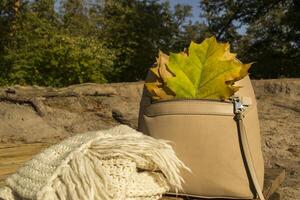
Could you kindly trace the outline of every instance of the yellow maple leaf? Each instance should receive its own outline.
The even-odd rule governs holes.
[[[243,64],[236,58],[236,54],[230,53],[230,45],[227,43],[218,43],[214,37],[206,39],[200,44],[198,44],[191,42],[187,53],[182,52],[177,54],[171,53],[169,57],[161,52],[157,61],[157,66],[151,70],[157,77],[156,83],[147,83],[146,86],[153,95],[153,99],[170,99],[172,95],[176,98],[216,99],[227,99],[233,95],[239,88],[233,84],[247,75],[251,64]]]

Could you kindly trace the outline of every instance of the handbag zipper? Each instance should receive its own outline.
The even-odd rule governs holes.
[[[232,96],[234,97],[230,97],[229,100],[226,101],[226,100],[207,99],[178,99],[171,99],[155,101],[151,100],[151,104],[163,103],[167,102],[182,101],[207,101],[214,102],[225,103],[229,104],[228,103],[232,104],[233,102],[234,108],[234,112],[235,114],[239,113],[243,113],[241,112],[245,111],[245,106],[242,101],[240,97],[236,96]]]
[[[231,104],[233,105],[233,109],[232,114],[234,114],[236,116],[241,115],[246,109],[247,105],[244,105],[243,102],[240,97],[236,96],[232,96],[227,100],[205,99],[170,99],[155,101],[152,100],[150,105],[149,106],[151,105],[163,103],[169,103],[181,101],[185,102],[189,101],[190,102],[195,101],[210,102],[214,102],[227,104]]]
[[[151,100],[151,104],[155,104],[168,102],[183,101],[208,101],[212,102],[227,103],[233,103],[233,100],[229,99],[230,100],[225,100],[209,99],[194,99],[182,98],[179,98],[175,99],[158,100],[157,102],[157,100],[155,101]]]
[[[244,108],[244,104],[243,106],[242,102],[239,97],[234,96],[234,97],[231,98],[227,100],[208,99],[178,99],[180,98],[174,99],[169,99],[154,101],[152,100],[150,105],[146,106],[145,109],[145,113],[148,117],[149,116],[166,115],[166,113],[155,114],[151,112],[149,114],[147,111],[151,106],[151,105],[156,106],[154,105],[158,104],[181,102],[191,102],[189,103],[196,102],[200,102],[198,101],[205,103],[205,102],[210,103],[217,103],[225,105],[232,105],[232,109],[231,114],[222,114],[221,115],[235,116],[238,111],[242,111]],[[203,113],[201,114],[216,114],[220,115],[220,114],[220,113],[211,112],[206,109],[207,110]],[[183,114],[192,114],[187,111],[187,112]]]

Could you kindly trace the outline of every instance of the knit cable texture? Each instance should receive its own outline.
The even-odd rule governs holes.
[[[148,200],[155,200],[159,198],[172,187],[175,190],[181,190],[182,179],[179,174],[180,168],[186,168],[184,164],[177,158],[171,146],[165,141],[146,136],[139,132],[125,125],[120,125],[113,128],[109,129],[81,134],[76,135],[48,148],[23,165],[16,173],[7,178],[6,182],[7,186],[0,189],[0,198],[7,200],[25,199],[48,200]]]

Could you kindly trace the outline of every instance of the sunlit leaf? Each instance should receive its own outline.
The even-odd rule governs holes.
[[[240,87],[238,86],[234,86],[234,82],[238,81],[247,75],[251,64],[243,64],[236,58],[236,54],[230,53],[230,45],[227,43],[218,43],[214,37],[206,39],[200,44],[191,42],[187,53],[183,52],[179,53],[170,53],[169,57],[161,52],[159,53],[159,57],[157,60],[157,66],[150,70],[156,75],[157,79],[155,83],[147,83],[146,86],[155,99],[160,99],[171,98],[172,92],[175,98],[190,98],[213,99],[227,99],[237,92]]]

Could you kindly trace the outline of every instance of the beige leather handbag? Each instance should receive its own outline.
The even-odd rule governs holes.
[[[243,86],[231,100],[224,101],[193,99],[184,99],[164,100],[152,102],[147,90],[144,88],[142,99],[140,104],[139,123],[139,131],[157,138],[170,140],[173,147],[179,158],[190,168],[192,172],[183,171],[182,175],[185,181],[184,190],[180,192],[183,195],[208,198],[252,199],[258,197],[262,200],[264,199],[262,192],[264,177],[264,165],[261,148],[259,123],[255,95],[249,77],[248,76],[236,83]],[[149,72],[145,82],[152,81],[153,76]]]

